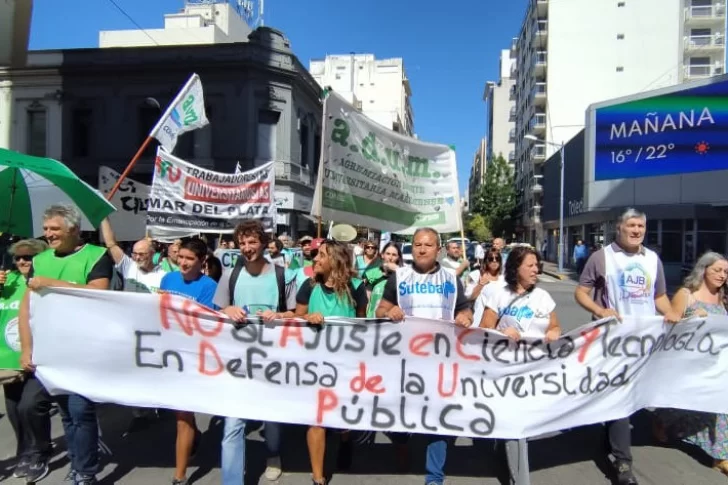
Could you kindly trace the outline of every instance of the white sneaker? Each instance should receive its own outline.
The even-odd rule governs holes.
[[[265,478],[270,481],[275,481],[279,479],[282,473],[281,462],[280,457],[271,457],[267,459],[267,466],[264,473]]]

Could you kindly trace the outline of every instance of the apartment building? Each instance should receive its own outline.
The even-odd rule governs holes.
[[[544,188],[539,184],[543,162],[586,126],[584,112],[591,103],[675,85],[683,82],[723,74],[725,64],[726,0],[591,0],[530,0],[518,37],[513,39],[511,49],[516,59],[515,77],[515,167],[518,198],[519,232],[524,240],[539,244],[543,237],[541,225],[541,200]]]
[[[516,49],[506,49],[501,51],[499,69],[500,73],[498,81],[487,81],[483,98],[486,103],[488,134],[487,164],[491,163],[497,156],[503,156],[512,167],[515,162],[515,130],[516,108],[515,86],[516,80],[511,76],[516,74]]]
[[[345,55],[330,55],[323,59],[311,60],[309,68],[311,74],[319,85],[332,88],[370,118],[385,127],[409,136],[414,136],[414,115],[410,99],[412,95],[410,83],[406,74],[402,58],[378,59],[372,54],[352,54]]]
[[[487,158],[489,151],[489,145],[484,137],[480,142],[479,146],[474,156],[470,174],[466,200],[471,209],[474,205],[475,196],[476,198],[480,191],[480,187],[484,184],[487,168],[488,161]]]
[[[135,47],[171,45],[191,45],[247,42],[252,29],[246,20],[245,13],[240,6],[224,0],[185,0],[183,9],[179,12],[164,15],[164,28],[159,29],[99,31],[99,47],[103,48],[124,47]]]

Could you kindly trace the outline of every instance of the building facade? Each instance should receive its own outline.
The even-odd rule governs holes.
[[[104,165],[122,171],[180,88],[193,72],[199,74],[203,85],[209,126],[180,136],[174,154],[195,164],[222,172],[233,172],[238,161],[244,169],[275,160],[278,232],[296,236],[315,233],[309,216],[321,147],[322,107],[319,86],[294,55],[285,34],[263,26],[254,31],[247,42],[189,46],[133,47],[31,52],[26,67],[0,71],[0,145],[19,151],[59,159],[92,185],[96,186],[99,166]],[[151,184],[157,142],[153,141],[132,172],[131,177]]]
[[[484,99],[486,103],[488,134],[488,147],[486,159],[489,165],[496,157],[501,156],[513,167],[515,161],[515,118],[516,114],[515,91],[515,80],[512,76],[516,71],[516,53],[515,49],[501,51],[500,62],[500,76],[498,81],[488,81],[485,88]]]
[[[485,178],[487,169],[487,156],[489,146],[486,139],[484,137],[480,143],[478,148],[474,156],[469,179],[469,183],[467,193],[465,200],[470,208],[474,207],[475,198],[479,195],[480,189],[485,182]]]
[[[537,244],[543,239],[541,211],[542,193],[538,180],[542,176],[543,162],[584,127],[584,111],[591,103],[673,85],[686,81],[723,74],[725,59],[725,0],[642,0],[638,2],[601,0],[586,2],[578,0],[530,0],[519,35],[512,44],[517,59],[515,95],[515,168],[518,199],[519,231],[523,239]]]
[[[164,15],[164,28],[158,29],[103,31],[99,32],[99,47],[103,48],[116,47],[135,47],[173,45],[192,45],[246,42],[252,30],[238,8],[225,0],[217,0],[199,1],[187,0],[181,12]]]
[[[414,114],[410,100],[412,95],[410,83],[405,71],[403,59],[399,58],[385,59],[375,59],[373,54],[352,54],[346,55],[330,55],[323,59],[311,60],[309,70],[318,84],[324,87],[330,87],[370,118],[388,129],[410,136],[415,136]]]
[[[728,122],[723,115],[723,101],[728,95],[728,74],[594,104],[586,112],[586,127],[566,143],[564,151],[564,196],[563,205],[565,249],[568,262],[575,240],[582,239],[590,246],[598,247],[614,241],[617,217],[629,206],[647,213],[647,227],[645,244],[661,254],[668,280],[675,284],[679,283],[683,268],[690,268],[704,252],[711,250],[723,254],[728,252],[728,194],[724,189],[728,184],[728,161],[723,154],[722,145],[728,131]],[[560,207],[560,155],[558,151],[543,164],[543,223],[549,250],[546,258],[556,260]]]

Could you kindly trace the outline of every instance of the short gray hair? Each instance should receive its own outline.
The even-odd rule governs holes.
[[[641,219],[646,222],[647,221],[646,214],[634,208],[628,208],[621,214],[617,221],[618,226],[625,223],[628,220],[634,218]]]
[[[728,261],[727,257],[715,252],[707,252],[701,256],[696,263],[690,274],[685,278],[683,286],[691,292],[697,291],[704,282],[705,273],[708,268],[717,262],[722,261]],[[724,292],[722,288],[720,292]]]
[[[421,227],[417,229],[416,229],[412,237],[413,244],[415,239],[419,233],[429,233],[433,235],[434,235],[437,240],[438,244],[439,247],[440,243],[440,239],[438,231],[430,227]]]
[[[48,249],[48,245],[44,242],[40,240],[36,239],[25,239],[16,242],[9,247],[8,252],[9,254],[14,256],[18,250],[25,248],[29,249],[34,255],[36,255]]]
[[[68,229],[75,228],[80,229],[81,223],[81,213],[74,205],[68,204],[57,204],[49,206],[44,212],[43,217],[44,221],[54,217],[62,217]]]

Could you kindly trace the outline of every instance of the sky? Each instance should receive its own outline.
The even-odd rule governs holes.
[[[368,0],[355,2],[347,0],[265,0],[265,25],[282,30],[290,40],[294,53],[306,67],[310,59],[323,57],[328,54],[373,53],[378,58],[402,57],[412,88],[415,131],[421,140],[456,146],[461,197],[465,194],[473,158],[481,138],[486,135],[486,106],[482,98],[486,81],[498,79],[500,49],[509,48],[511,38],[518,34],[528,0]],[[30,49],[49,49],[98,47],[98,33],[102,30],[138,29],[135,23],[145,29],[162,28],[164,14],[176,12],[184,6],[184,0],[113,0],[127,15],[115,7],[111,0],[35,0],[31,28]]]

